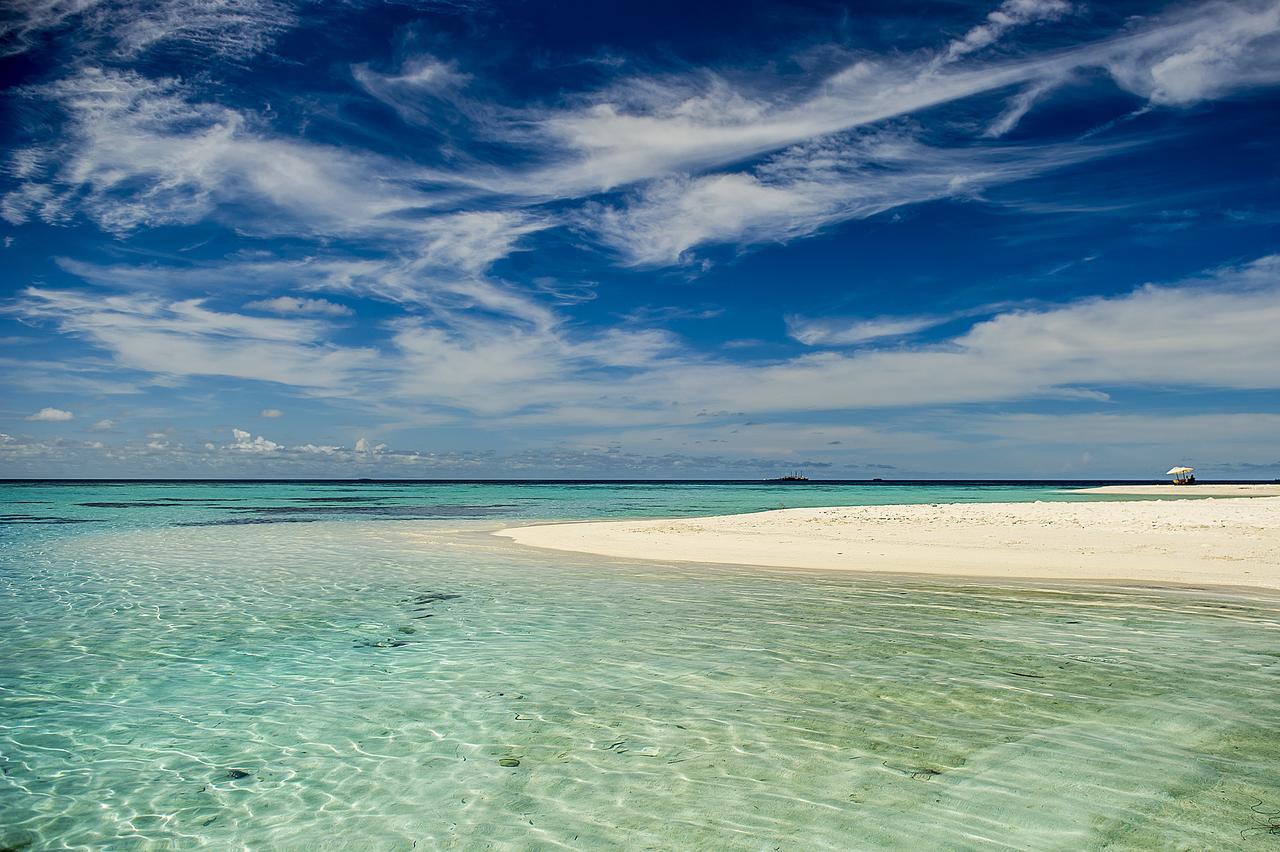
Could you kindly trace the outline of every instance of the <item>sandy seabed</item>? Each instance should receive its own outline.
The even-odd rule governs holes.
[[[1193,499],[1124,501],[906,505],[792,509],[719,517],[560,524],[509,528],[498,533],[524,545],[634,559],[1016,579],[1119,581],[1158,584],[1241,586],[1280,589],[1280,496],[1259,496],[1246,499]],[[1270,494],[1267,485],[1231,494]],[[1161,493],[1127,485],[1128,493]],[[1197,495],[1209,497],[1212,487],[1197,486]]]

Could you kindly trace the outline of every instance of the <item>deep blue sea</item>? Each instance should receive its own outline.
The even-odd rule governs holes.
[[[1280,813],[1280,597],[1258,593],[961,580],[634,561],[527,550],[491,532],[508,525],[547,520],[704,515],[821,505],[1089,499],[1059,485],[662,483],[8,483],[0,489],[0,848],[505,849],[1202,849],[1274,847]]]

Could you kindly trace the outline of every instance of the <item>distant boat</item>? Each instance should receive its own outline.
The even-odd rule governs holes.
[[[764,480],[769,483],[790,483],[809,482],[808,478],[797,471],[788,475]]]

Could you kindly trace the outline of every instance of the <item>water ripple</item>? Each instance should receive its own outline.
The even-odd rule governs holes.
[[[6,636],[0,688],[0,846],[187,846],[297,848],[497,848],[625,846],[671,848],[1211,848],[1239,845],[1280,791],[1280,601],[1263,594],[846,576],[831,573],[647,564],[531,552],[486,534],[492,523],[459,518],[402,525],[350,522],[142,530],[7,542],[0,560],[0,628]]]

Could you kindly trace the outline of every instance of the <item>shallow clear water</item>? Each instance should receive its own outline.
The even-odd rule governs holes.
[[[1051,489],[918,489],[728,486],[392,486],[354,485],[31,486],[4,488],[9,523],[0,528],[0,847],[505,848],[1230,848],[1274,845],[1266,814],[1280,807],[1280,597],[1265,594],[981,582],[634,562],[524,550],[488,531],[522,519],[694,514],[831,503],[1064,498]]]

